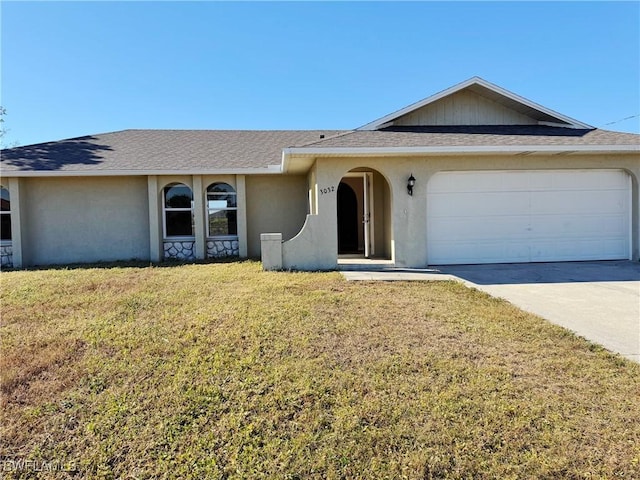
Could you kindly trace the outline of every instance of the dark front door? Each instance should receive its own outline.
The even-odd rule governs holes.
[[[338,254],[358,253],[358,230],[359,224],[357,202],[357,196],[353,189],[348,185],[340,182],[337,193],[337,216],[338,238]]]

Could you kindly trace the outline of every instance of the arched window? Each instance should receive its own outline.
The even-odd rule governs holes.
[[[163,198],[164,224],[164,234],[165,238],[176,237],[192,237],[194,233],[193,202],[193,197],[192,190],[187,186],[183,184],[170,184],[164,188]]]
[[[0,187],[0,241],[11,241],[12,237],[11,226],[11,214],[10,195],[8,190],[4,187]]]
[[[214,183],[207,188],[206,200],[207,216],[207,235],[209,238],[218,237],[232,237],[237,236],[237,195],[235,189],[227,183]]]

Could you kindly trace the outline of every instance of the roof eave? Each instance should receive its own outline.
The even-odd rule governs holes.
[[[640,153],[640,145],[513,145],[503,146],[498,145],[494,146],[429,146],[407,147],[358,147],[288,148],[283,151],[283,168],[289,158],[295,156],[364,156],[412,155],[447,154],[485,154],[552,153]]]
[[[156,175],[160,176],[173,175],[250,175],[254,174],[265,175],[282,174],[281,165],[270,165],[265,167],[231,168],[209,169],[181,169],[175,170],[157,169],[146,170],[142,169],[100,170],[52,170],[48,171],[42,170],[7,170],[5,169],[0,172],[0,177],[82,177],[133,176],[147,176]]]

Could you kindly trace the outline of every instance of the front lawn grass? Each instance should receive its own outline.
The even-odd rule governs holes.
[[[4,478],[150,478],[403,479],[640,478],[640,366],[610,353],[505,302],[452,282],[347,283],[338,273],[262,272],[258,262],[160,267],[122,267],[3,272],[1,300],[1,456]]]

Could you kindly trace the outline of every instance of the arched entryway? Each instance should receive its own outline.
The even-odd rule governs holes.
[[[338,255],[351,257],[355,256],[367,258],[391,259],[392,232],[391,219],[391,197],[389,185],[385,178],[377,171],[367,168],[358,168],[350,171],[342,177],[338,187],[337,196],[337,209]]]

